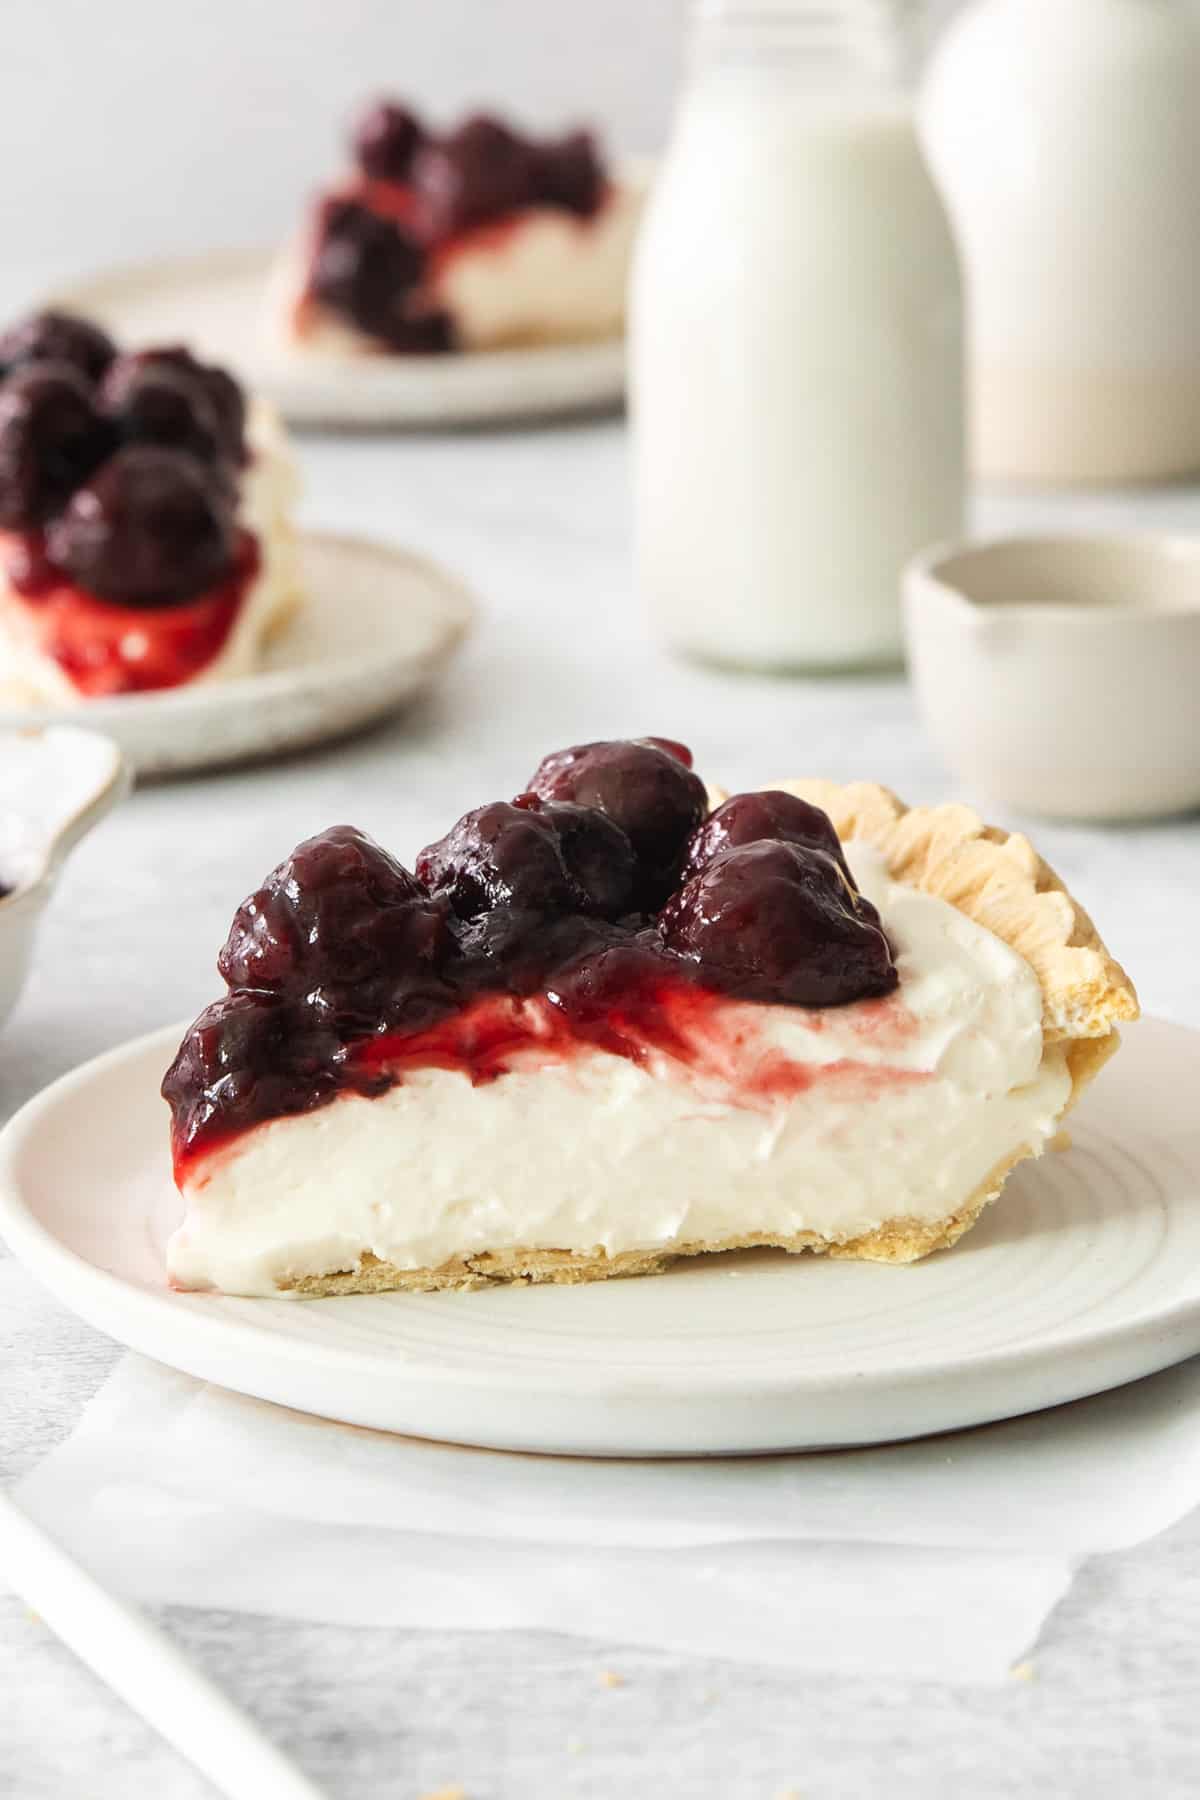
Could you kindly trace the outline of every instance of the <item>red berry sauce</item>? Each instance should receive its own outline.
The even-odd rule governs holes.
[[[250,532],[240,531],[234,567],[222,583],[193,600],[163,607],[128,607],[93,595],[67,582],[45,559],[39,534],[0,536],[0,557],[17,597],[8,604],[21,606],[27,627],[39,652],[53,659],[82,696],[96,698],[176,687],[197,677],[222,652],[260,565],[257,540]]]

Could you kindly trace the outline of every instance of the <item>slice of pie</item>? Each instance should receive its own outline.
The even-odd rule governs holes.
[[[619,180],[606,167],[591,133],[579,130],[551,140],[527,137],[495,117],[475,114],[449,133],[435,134],[405,106],[383,101],[367,110],[352,133],[352,171],[321,196],[299,241],[283,256],[271,286],[268,329],[291,350],[337,356],[363,353],[428,354],[520,344],[601,339],[618,334],[623,326],[628,267],[643,196],[641,183],[631,175]]]
[[[278,421],[260,404],[249,411],[239,384],[225,370],[204,364],[180,346],[153,347],[122,354],[97,325],[51,310],[23,320],[0,337],[0,705],[76,705],[95,698],[162,689],[244,675],[256,664],[262,642],[298,604],[296,538],[289,518],[297,485]]]
[[[955,1242],[1023,1159],[1041,1154],[1080,1091],[1118,1046],[1117,1022],[1137,1017],[1136,994],[1085,915],[1023,838],[988,829],[964,806],[907,809],[882,787],[799,781],[713,803],[681,745],[651,739],[585,745],[547,757],[517,800],[471,811],[408,871],[352,827],[338,827],[300,845],[240,908],[218,962],[229,989],[190,1029],[163,1085],[173,1113],[174,1168],[187,1212],[169,1247],[175,1284],[256,1296],[464,1287],[491,1281],[580,1281],[659,1270],[672,1258],[753,1245],[906,1263]]]

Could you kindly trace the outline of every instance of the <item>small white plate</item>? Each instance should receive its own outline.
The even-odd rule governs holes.
[[[957,1248],[907,1269],[762,1252],[695,1260],[661,1276],[575,1287],[497,1288],[467,1294],[358,1296],[306,1302],[173,1294],[166,1284],[162,1249],[179,1207],[168,1168],[166,1114],[156,1088],[181,1032],[175,1027],[116,1050],[60,1080],[20,1112],[0,1138],[0,1226],[14,1252],[70,1307],[95,1326],[153,1358],[238,1391],[360,1425],[498,1448],[597,1455],[729,1454],[882,1442],[960,1427],[1058,1404],[1133,1380],[1200,1351],[1200,1134],[1195,1125],[1200,1033],[1152,1021],[1130,1030],[1128,1044],[1073,1120],[1074,1148],[1019,1171],[1000,1201]]]
[[[273,265],[269,252],[222,252],[101,272],[57,291],[50,302],[88,315],[124,344],[181,341],[238,372],[244,381],[297,425],[347,427],[430,427],[511,422],[613,409],[623,400],[625,380],[625,345],[622,337],[590,343],[540,346],[438,356],[306,357],[269,346],[263,330],[264,299]]]
[[[131,767],[141,776],[177,774],[289,752],[349,734],[396,711],[440,674],[463,638],[474,616],[474,604],[460,582],[422,557],[387,546],[324,534],[306,534],[299,539],[305,603],[271,641],[258,672],[228,681],[83,702],[76,708],[0,709],[0,728],[79,722],[107,734],[122,748]]]

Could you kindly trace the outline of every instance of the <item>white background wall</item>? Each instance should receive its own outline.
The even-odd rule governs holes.
[[[8,279],[54,275],[170,251],[271,241],[293,216],[300,197],[331,168],[340,130],[359,98],[383,87],[413,95],[442,117],[470,104],[499,103],[533,125],[597,119],[618,147],[652,150],[665,133],[687,0],[0,0],[0,223]],[[935,14],[956,0],[929,0]]]

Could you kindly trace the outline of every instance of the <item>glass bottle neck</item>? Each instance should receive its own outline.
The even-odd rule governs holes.
[[[694,0],[689,61],[693,75],[724,69],[762,70],[812,87],[833,88],[869,86],[893,91],[906,89],[915,78],[918,55],[918,34],[913,0]]]

